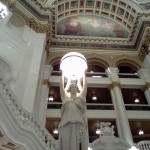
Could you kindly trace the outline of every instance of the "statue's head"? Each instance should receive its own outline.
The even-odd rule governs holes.
[[[72,83],[71,85],[70,83],[70,86],[68,90],[68,93],[69,91],[72,95],[76,95],[78,91],[78,94],[80,92],[76,83]]]

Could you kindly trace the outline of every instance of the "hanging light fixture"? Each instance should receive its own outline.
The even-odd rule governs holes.
[[[95,133],[96,131],[96,134],[100,134],[101,132],[101,130],[100,129],[96,129]]]
[[[138,133],[140,134],[138,135],[143,135],[144,133],[144,131],[140,129]]]
[[[58,134],[58,129],[56,127],[53,131],[54,134]]]
[[[94,94],[94,96],[92,96],[92,100],[95,101],[97,100],[97,98]]]
[[[135,98],[135,103],[139,103],[139,98]]]
[[[48,101],[54,101],[54,97],[52,95],[48,97]]]
[[[84,74],[84,73],[87,68],[87,62],[85,58],[82,54],[75,52],[71,52],[69,53],[68,53],[62,57],[61,61],[60,68],[63,72],[63,73],[66,78],[71,78],[69,79],[75,80],[81,78]]]
[[[7,7],[0,2],[0,19],[1,19],[5,18],[8,14]]]

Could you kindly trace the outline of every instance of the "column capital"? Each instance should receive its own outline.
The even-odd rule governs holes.
[[[149,87],[150,89],[150,82],[146,82],[141,88],[144,92],[148,90]]]
[[[108,87],[110,90],[116,87],[121,88],[121,86],[120,82],[116,81],[113,81]]]
[[[47,86],[49,89],[51,85],[50,84],[49,79],[43,79],[43,83],[42,81],[43,85],[47,85]]]

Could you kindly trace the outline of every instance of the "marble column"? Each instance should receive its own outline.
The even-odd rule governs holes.
[[[142,80],[146,83],[142,86],[142,90],[143,90],[148,103],[150,106],[150,76],[147,69],[145,69],[143,68],[139,70],[138,73],[141,79],[144,79]]]
[[[50,86],[49,82],[49,78],[53,69],[52,66],[48,65],[43,69],[45,69],[44,73],[43,82],[41,94],[41,99],[40,108],[39,112],[40,110],[39,117],[40,121],[45,125],[46,119],[45,110],[46,112],[47,106],[47,100]]]
[[[130,128],[129,122],[128,120],[126,111],[122,95],[121,90],[121,86],[119,80],[118,73],[118,71],[119,73],[118,68],[108,68],[107,71],[107,73],[112,82],[109,87],[110,89],[112,98],[116,113],[117,113],[117,121],[119,134],[120,138],[121,138],[130,144],[133,145],[133,140]]]

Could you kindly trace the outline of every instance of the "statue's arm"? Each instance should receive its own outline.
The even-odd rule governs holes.
[[[84,73],[83,80],[83,87],[81,92],[80,95],[82,98],[83,99],[85,100],[86,99],[87,87],[87,81]]]
[[[67,91],[70,85],[71,80],[69,79],[68,79],[66,87],[64,89],[64,81],[65,83],[64,78],[63,72],[62,74],[60,84],[60,93],[62,102],[64,102],[68,99],[66,98],[69,98],[69,93]]]
[[[83,90],[83,88],[82,88],[80,79],[77,80],[77,85],[80,92],[80,95]]]
[[[83,94],[82,94],[84,98],[86,98],[87,90],[87,80],[85,75],[84,73],[83,80]]]

